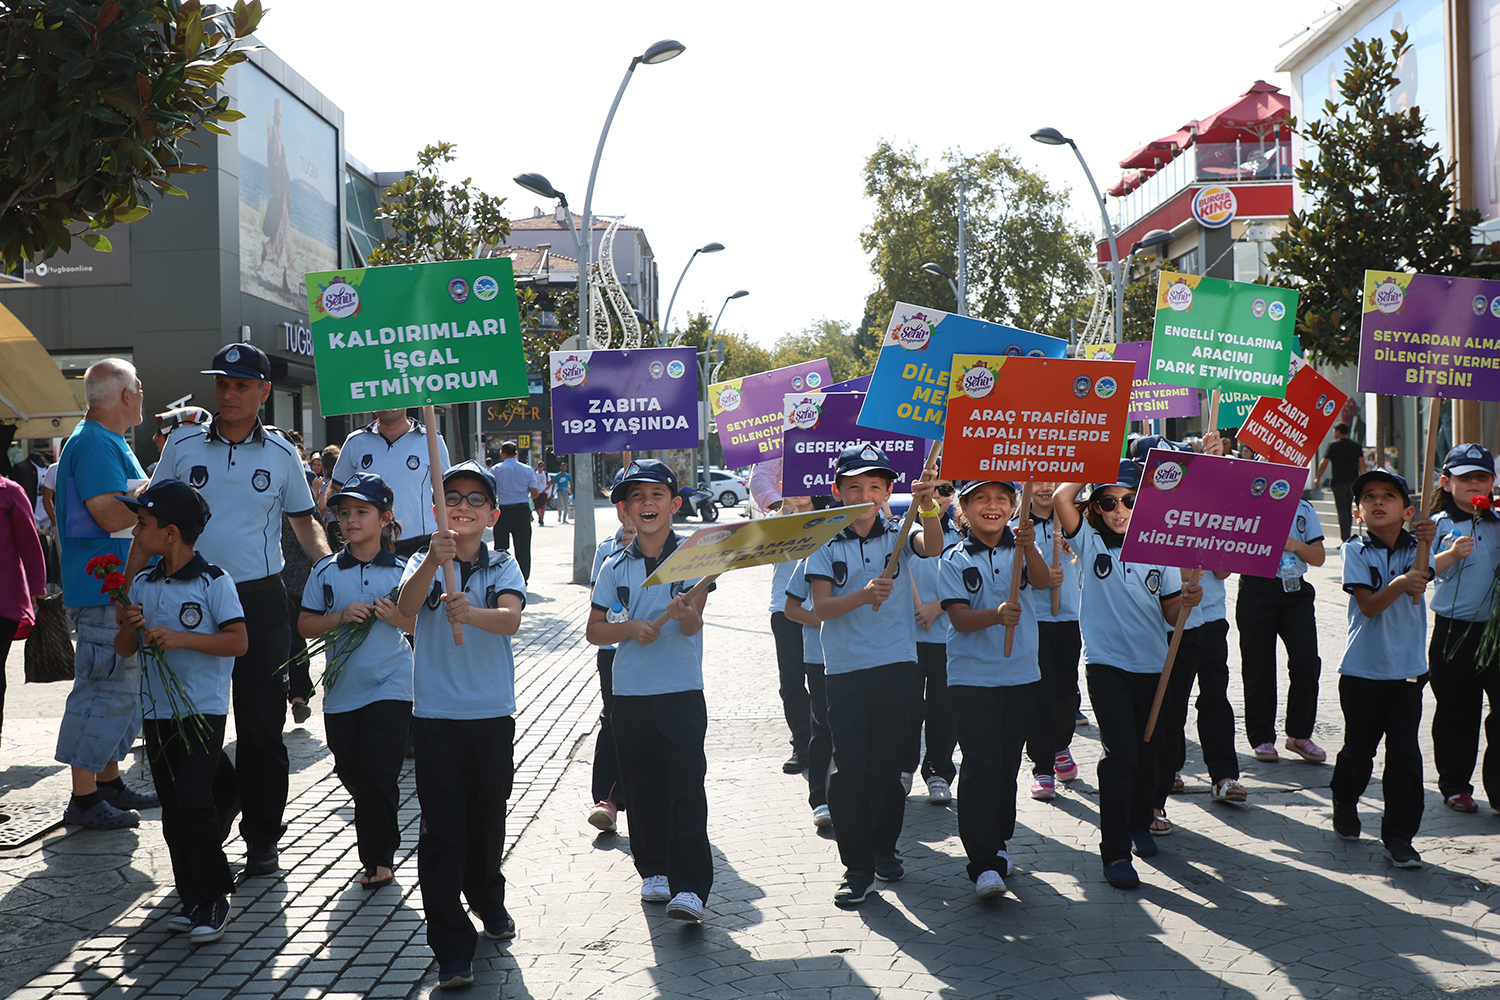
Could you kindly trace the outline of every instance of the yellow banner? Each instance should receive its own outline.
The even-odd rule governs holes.
[[[793,514],[748,521],[732,526],[715,524],[699,530],[677,548],[673,553],[645,582],[646,586],[695,579],[732,570],[803,558],[820,548],[872,506],[865,504],[802,514]]]

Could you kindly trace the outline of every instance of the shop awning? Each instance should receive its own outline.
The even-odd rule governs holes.
[[[1225,143],[1248,139],[1263,140],[1279,135],[1289,139],[1290,98],[1276,87],[1258,79],[1251,87],[1228,106],[1185,127],[1196,130],[1195,141],[1200,144]]]
[[[52,358],[21,321],[0,304],[0,423],[17,424],[16,438],[47,438],[67,436],[84,414],[84,409]]]
[[[1134,190],[1155,173],[1154,169],[1147,168],[1128,171],[1122,176],[1120,180],[1108,189],[1106,193],[1115,197],[1122,197]]]
[[[1186,128],[1148,143],[1119,162],[1122,168],[1156,168],[1174,159],[1192,140],[1191,129]]]

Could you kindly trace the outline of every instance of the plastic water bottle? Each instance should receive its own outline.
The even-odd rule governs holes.
[[[1276,576],[1281,580],[1284,592],[1295,592],[1301,590],[1302,580],[1298,565],[1299,559],[1292,553],[1284,550]]]

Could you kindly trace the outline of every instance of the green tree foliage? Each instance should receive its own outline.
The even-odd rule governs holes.
[[[1125,289],[1123,308],[1124,341],[1145,341],[1151,339],[1154,332],[1156,307],[1160,272],[1169,263],[1160,257],[1145,255],[1137,255],[1132,264],[1133,275]]]
[[[721,327],[714,337],[715,345],[723,344],[724,362],[713,375],[714,382],[726,381],[773,369],[770,352],[749,340],[745,334],[731,331],[727,332]],[[706,312],[690,311],[687,327],[679,330],[680,337],[679,346],[691,346],[700,352],[705,349],[713,322]],[[715,364],[719,352],[715,347]]]
[[[874,218],[860,236],[879,284],[868,296],[857,339],[860,349],[876,348],[897,300],[956,311],[953,294],[945,279],[922,271],[921,264],[932,261],[957,277],[958,174],[966,173],[968,289],[970,315],[1034,331],[1067,337],[1068,318],[1077,299],[1093,293],[1087,272],[1092,237],[1067,222],[1068,192],[1051,189],[1041,176],[1027,169],[1004,146],[973,157],[945,156],[945,167],[932,173],[913,147],[899,150],[883,139],[864,167],[865,195],[874,202]]]
[[[24,259],[40,260],[70,249],[74,237],[98,249],[110,249],[102,230],[146,216],[155,195],[184,195],[171,178],[207,169],[184,159],[194,129],[228,135],[222,125],[244,117],[229,107],[229,97],[213,94],[229,67],[245,60],[246,39],[263,17],[260,0],[206,9],[196,0],[7,0],[0,4],[0,246],[0,263],[8,271]]]
[[[1320,120],[1293,124],[1317,158],[1299,162],[1295,176],[1309,207],[1290,216],[1286,230],[1276,237],[1268,259],[1275,282],[1300,289],[1297,329],[1303,345],[1338,367],[1357,360],[1364,276],[1366,269],[1419,271],[1433,274],[1464,275],[1472,272],[1478,256],[1470,229],[1480,221],[1479,213],[1458,208],[1453,181],[1454,163],[1442,161],[1436,144],[1425,141],[1427,126],[1419,107],[1399,107],[1396,99],[1403,62],[1412,56],[1405,32],[1392,32],[1389,50],[1381,40],[1356,40],[1345,50],[1350,64],[1337,85],[1339,100],[1327,100]]]
[[[777,341],[770,352],[769,368],[778,368],[821,358],[828,360],[833,381],[840,382],[873,372],[875,349],[864,349],[858,344],[856,332],[845,322],[823,318],[808,325],[800,331],[783,334]]]
[[[441,166],[456,159],[456,144],[438,141],[417,153],[418,167],[383,191],[378,215],[390,234],[370,254],[370,264],[377,266],[394,264],[471,259],[494,255],[510,234],[511,224],[504,210],[505,198],[493,196],[474,186],[470,177],[453,183],[444,181]],[[541,329],[536,313],[543,307],[534,289],[520,288],[517,295],[522,320],[524,349],[530,365],[537,370],[545,368],[547,355],[568,334]],[[576,326],[576,295],[568,297],[566,314]]]

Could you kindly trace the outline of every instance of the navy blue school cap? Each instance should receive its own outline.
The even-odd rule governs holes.
[[[846,448],[838,458],[835,471],[836,478],[875,472],[884,472],[894,480],[896,473],[883,450],[869,443],[863,443]]]
[[[1411,498],[1408,485],[1404,477],[1379,469],[1365,472],[1356,478],[1351,487],[1351,493],[1357,505],[1359,501],[1363,488],[1371,482],[1385,482],[1396,486],[1402,496],[1406,506],[1411,506]]]
[[[1118,486],[1131,489],[1139,489],[1141,480],[1142,466],[1131,460],[1120,460],[1116,483],[1097,483],[1092,485],[1094,491],[1111,486]]]
[[[633,483],[654,483],[666,485],[675,496],[678,489],[677,477],[670,467],[656,459],[640,459],[632,462],[621,470],[611,490],[610,499],[612,503],[623,502],[628,494],[628,486]]]
[[[234,343],[224,347],[214,356],[211,368],[200,372],[204,374],[226,375],[230,377],[271,381],[271,366],[267,355],[259,348],[247,343]]]
[[[484,485],[493,504],[497,495],[497,488],[495,478],[489,469],[471,460],[467,460],[451,467],[443,472],[443,483],[446,488],[450,480],[456,477],[465,475],[479,479]]]
[[[1138,438],[1133,444],[1131,453],[1136,461],[1144,463],[1150,450],[1155,449],[1175,450],[1185,452],[1190,452],[1194,451],[1191,445],[1184,442],[1174,442],[1160,435],[1151,435]]]
[[[370,503],[382,510],[387,510],[392,507],[394,499],[392,490],[382,477],[373,473],[357,473],[345,482],[338,493],[329,502],[333,503],[343,499],[355,499]]]
[[[1018,482],[991,480],[970,480],[968,481],[961,481],[955,484],[957,496],[962,497],[967,496],[979,487],[989,483],[996,483],[1009,488],[1015,493],[1019,495],[1023,486]]]
[[[147,510],[161,526],[172,525],[201,532],[212,515],[206,500],[199,491],[187,483],[176,479],[164,479],[151,485],[137,497],[117,496],[118,500],[134,510]]]
[[[1495,475],[1495,466],[1492,454],[1481,445],[1470,443],[1461,443],[1452,448],[1445,458],[1444,465],[1445,474],[1459,476],[1477,472]]]

